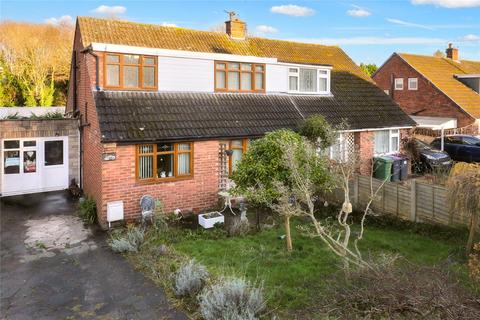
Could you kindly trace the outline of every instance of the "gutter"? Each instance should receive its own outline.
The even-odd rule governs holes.
[[[92,55],[95,59],[96,77],[95,82],[96,80],[96,90],[98,91],[100,90],[99,81],[99,56],[96,54],[95,54],[91,45],[88,46],[80,51],[81,53],[88,54]]]

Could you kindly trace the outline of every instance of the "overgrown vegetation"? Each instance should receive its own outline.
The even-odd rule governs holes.
[[[186,296],[195,297],[202,289],[206,283],[208,279],[208,273],[206,267],[202,265],[197,263],[193,258],[180,266],[178,270],[175,274],[173,287],[176,295],[179,296]]]
[[[96,221],[97,217],[96,204],[95,200],[89,197],[85,197],[78,202],[78,214],[79,216],[85,223],[90,224],[94,224]]]
[[[113,233],[109,242],[109,244],[113,251],[118,253],[133,252],[137,252],[144,241],[145,233],[144,229],[133,225],[129,225],[125,231],[126,232],[121,232]]]

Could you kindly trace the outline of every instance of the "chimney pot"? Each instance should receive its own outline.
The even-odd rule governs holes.
[[[454,48],[452,43],[449,43],[448,47],[446,50],[446,54],[447,58],[457,61],[459,60],[459,57],[458,48]]]
[[[225,22],[226,26],[226,32],[229,36],[231,39],[240,40],[245,40],[247,31],[246,28],[246,23],[240,20],[235,12],[231,11],[233,12],[227,12],[229,15],[229,20]]]

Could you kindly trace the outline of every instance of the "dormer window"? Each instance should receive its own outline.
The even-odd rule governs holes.
[[[155,56],[150,56],[127,54],[105,53],[104,87],[108,89],[131,90],[157,90],[157,62]]]
[[[324,69],[311,68],[303,67],[288,67],[288,80],[289,92],[294,93],[317,94],[326,94],[330,93],[330,70]]]
[[[215,61],[215,91],[222,92],[265,92],[265,64],[245,63],[233,62]]]

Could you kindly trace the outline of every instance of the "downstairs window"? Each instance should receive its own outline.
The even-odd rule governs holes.
[[[380,154],[393,153],[399,151],[399,146],[400,138],[398,129],[394,130],[382,130],[374,132],[374,153],[378,155]]]

